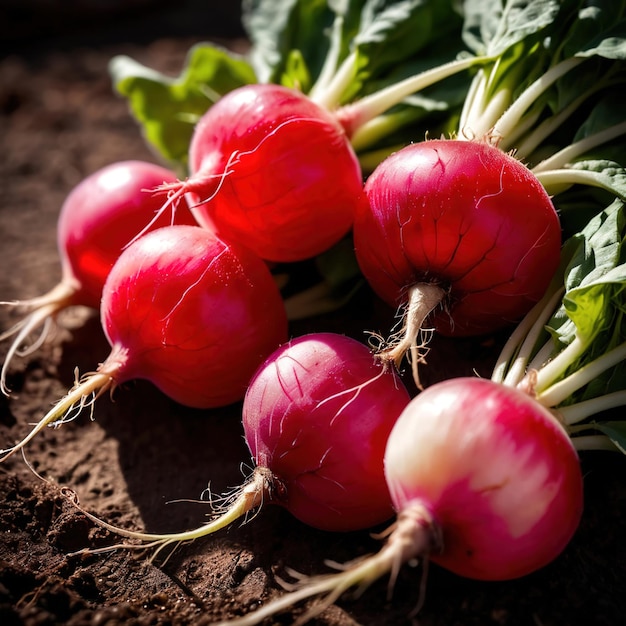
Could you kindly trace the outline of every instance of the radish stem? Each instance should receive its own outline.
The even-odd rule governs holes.
[[[558,410],[562,419],[565,424],[570,425],[580,422],[598,413],[621,406],[626,406],[626,390],[615,391],[599,397],[579,402],[559,408]]]
[[[573,393],[598,377],[601,373],[618,364],[626,359],[626,341],[592,361],[558,382],[550,385],[550,381],[570,363],[585,350],[586,344],[577,337],[569,346],[537,373],[537,400],[546,406],[556,406],[565,400]]]
[[[570,145],[555,153],[532,168],[533,173],[539,176],[539,174],[553,170],[558,170],[570,163],[583,154],[626,133],[626,121],[611,126],[603,130],[588,136]]]
[[[495,133],[500,136],[505,137],[512,133],[517,124],[519,124],[524,114],[539,97],[544,92],[556,81],[572,69],[580,64],[585,59],[573,57],[564,60],[554,66],[525,89],[522,93],[496,122],[493,126]]]
[[[335,111],[336,114],[346,130],[348,136],[352,137],[356,130],[368,122],[391,108],[410,95],[460,72],[470,68],[478,63],[486,62],[488,59],[484,57],[467,57],[454,60],[432,69],[428,70],[384,88],[379,91],[366,96],[355,102],[341,107]]]
[[[495,376],[491,380],[502,382],[507,385],[515,386],[521,381],[525,374],[528,361],[533,348],[546,323],[551,316],[553,308],[562,296],[565,289],[561,288],[552,293],[548,292],[535,306],[520,323],[507,342],[494,371]],[[507,355],[511,354],[514,347],[521,341],[522,337],[525,337],[506,376],[502,377],[501,369],[508,364],[510,359]],[[504,355],[506,361],[502,361]]]

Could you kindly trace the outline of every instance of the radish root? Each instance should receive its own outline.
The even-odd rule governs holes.
[[[419,364],[424,364],[428,350],[427,346],[434,330],[423,328],[426,318],[444,299],[446,292],[443,288],[437,285],[428,283],[419,283],[412,286],[409,291],[408,300],[402,316],[402,328],[390,336],[387,346],[379,350],[376,356],[385,363],[393,362],[399,370],[405,355],[411,366],[413,379],[418,389],[423,389],[418,370]],[[418,338],[422,338],[422,341],[418,343]]]
[[[294,622],[294,626],[300,626],[317,616],[336,601],[341,595],[352,587],[356,587],[357,595],[361,594],[375,581],[386,573],[390,574],[390,592],[403,564],[426,558],[430,552],[442,550],[442,538],[440,529],[424,506],[417,502],[400,513],[396,521],[384,534],[387,538],[386,543],[378,553],[359,558],[339,566],[342,571],[308,578],[299,574],[294,575],[298,580],[290,586],[292,590],[288,593],[277,598],[248,615],[232,620],[217,623],[212,626],[254,626],[302,601],[315,596],[323,596]],[[420,596],[420,601],[413,614],[420,608],[423,602]]]
[[[8,448],[0,450],[0,463],[22,449],[41,431],[48,425],[60,425],[76,418],[81,411],[87,406],[92,406],[96,399],[106,391],[115,388],[115,381],[107,371],[98,371],[88,375],[81,381],[77,381],[70,391],[43,417],[21,441]]]
[[[237,489],[220,501],[211,520],[207,523],[195,529],[176,533],[148,533],[120,528],[106,522],[79,507],[74,492],[68,489],[64,493],[76,507],[95,524],[117,535],[142,542],[138,544],[128,543],[120,543],[97,549],[87,548],[73,554],[99,554],[119,549],[144,550],[156,548],[150,559],[151,563],[165,547],[193,540],[213,533],[242,518],[247,522],[249,513],[261,507],[265,501],[275,501],[283,496],[282,485],[267,468],[257,467],[245,484]]]
[[[0,305],[15,307],[25,313],[25,317],[0,335],[0,342],[14,336],[14,338],[0,370],[0,390],[4,395],[9,396],[11,391],[6,383],[8,369],[14,356],[26,356],[39,348],[47,338],[52,320],[57,313],[70,306],[77,288],[71,283],[62,281],[46,294],[29,300],[10,302],[0,302]],[[31,345],[25,345],[26,341],[33,332],[41,326],[41,332]]]

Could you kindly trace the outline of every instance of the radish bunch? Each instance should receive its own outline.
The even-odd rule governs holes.
[[[179,179],[160,170],[135,177],[125,195],[142,197],[135,221],[126,206],[85,214],[76,235],[60,219],[64,279],[52,294],[31,302],[32,316],[2,337],[18,333],[0,378],[5,391],[5,367],[32,330],[63,307],[76,302],[98,307],[111,351],[93,373],[86,376],[16,444],[0,452],[3,459],[21,449],[47,425],[60,422],[104,392],[134,378],[147,379],[175,402],[205,410],[241,401],[243,433],[254,465],[253,473],[206,525],[192,530],[162,535],[120,529],[89,516],[109,530],[157,548],[215,533],[266,503],[285,507],[297,520],[322,530],[343,532],[367,528],[396,516],[379,553],[346,565],[338,574],[300,581],[293,592],[230,624],[255,624],[308,597],[326,596],[302,618],[312,617],[352,586],[361,588],[410,561],[432,561],[458,575],[480,580],[507,580],[532,573],[558,557],[577,530],[583,508],[583,483],[577,449],[566,428],[585,407],[564,410],[544,397],[566,400],[571,387],[546,397],[550,371],[565,376],[572,363],[541,349],[539,355],[551,364],[541,373],[524,371],[530,357],[544,365],[531,349],[508,356],[517,364],[507,378],[446,380],[424,389],[419,376],[431,331],[452,337],[485,335],[514,324],[541,302],[562,263],[562,225],[545,183],[556,189],[581,181],[569,160],[601,145],[599,135],[538,162],[539,177],[516,156],[501,149],[519,140],[528,158],[556,129],[564,117],[544,111],[540,95],[582,60],[570,60],[523,90],[521,100],[508,107],[513,88],[501,86],[500,97],[487,101],[489,90],[498,88],[497,70],[514,62],[487,46],[484,56],[462,55],[442,66],[390,85],[384,76],[367,85],[366,59],[373,34],[360,32],[355,47],[342,61],[341,33],[357,26],[343,14],[334,24],[332,48],[310,97],[296,88],[268,83],[240,86],[221,96],[197,121],[187,154],[188,176]],[[313,260],[351,235],[359,270],[377,297],[402,314],[399,330],[392,328],[374,353],[361,342],[340,334],[317,332],[294,338],[271,266]],[[471,68],[476,78],[461,113],[457,139],[430,139],[391,149],[386,144],[366,180],[355,147],[373,146],[386,130],[402,127],[408,95]],[[404,357],[408,358],[418,393],[412,399],[402,381]],[[603,363],[604,373],[624,357],[622,344]],[[613,407],[624,401],[622,389],[606,401]],[[543,121],[538,134],[530,132],[532,116]],[[616,290],[617,310],[624,311],[622,291]],[[622,125],[602,137],[614,139]],[[391,24],[402,11],[389,10]],[[124,213],[124,229],[115,219]],[[594,343],[588,334],[583,349]]]

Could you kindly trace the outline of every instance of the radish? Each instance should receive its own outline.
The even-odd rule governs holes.
[[[387,572],[395,575],[402,564],[419,559],[430,560],[462,576],[482,580],[508,580],[526,575],[548,564],[562,552],[578,528],[583,506],[583,481],[578,455],[567,433],[551,412],[522,391],[487,380],[475,378],[456,378],[437,383],[413,398],[399,417],[391,432],[384,457],[386,478],[397,515],[396,523],[388,530],[385,546],[376,554],[354,562],[338,573],[300,581],[301,587],[248,615],[228,622],[231,626],[246,626],[260,622],[301,600],[322,594],[328,594],[322,601],[314,605],[298,623],[302,623],[320,612],[351,586],[365,587]]]
[[[186,532],[164,535],[133,532],[113,527],[91,516],[94,521],[121,535],[163,546],[168,544],[197,538],[217,531],[266,502],[283,506],[299,520],[313,527],[329,531],[347,531],[369,527],[389,519],[393,511],[383,469],[383,457],[387,439],[395,421],[410,399],[408,392],[395,372],[376,361],[369,347],[353,338],[333,333],[313,333],[293,339],[273,352],[253,376],[243,401],[243,425],[246,441],[256,467],[251,477],[227,502],[227,508],[203,527]]]
[[[62,206],[57,225],[57,243],[61,261],[62,277],[59,283],[45,295],[28,300],[4,303],[26,310],[26,317],[0,336],[0,341],[16,335],[0,372],[0,388],[4,394],[10,393],[6,383],[7,370],[14,355],[18,354],[23,343],[34,330],[50,320],[67,307],[79,305],[98,309],[105,280],[111,268],[125,246],[141,231],[147,227],[154,229],[171,223],[194,224],[195,220],[185,204],[173,215],[162,215],[154,221],[154,213],[162,206],[162,199],[147,191],[157,185],[177,180],[174,172],[156,164],[135,160],[130,160],[110,164],[87,176],[69,193]],[[39,345],[43,338],[21,354],[29,353]]]
[[[84,407],[93,393],[97,396],[128,380],[140,378],[149,380],[174,401],[195,408],[219,407],[240,400],[253,373],[260,363],[287,338],[287,322],[283,301],[266,264],[247,249],[223,241],[212,232],[198,226],[174,225],[160,228],[143,236],[124,250],[109,273],[103,289],[101,308],[101,321],[112,351],[96,371],[77,383],[63,399],[45,415],[21,442],[2,452],[3,459],[20,449],[46,425],[60,420],[74,409]]]
[[[280,262],[298,261],[315,256],[339,241],[351,228],[358,195],[362,188],[362,176],[358,161],[343,129],[333,115],[296,90],[272,84],[251,84],[236,89],[224,95],[205,113],[196,126],[189,149],[190,176],[185,180],[162,187],[174,195],[167,202],[175,202],[187,193],[194,214],[200,224],[214,228],[228,240],[242,242],[265,260]]]
[[[449,140],[441,139],[409,145],[389,157],[378,166],[366,182],[362,202],[354,224],[355,250],[359,267],[376,293],[392,307],[405,306],[404,325],[380,356],[399,364],[408,351],[418,386],[417,364],[420,360],[419,334],[423,327],[433,327],[444,335],[475,335],[493,331],[518,320],[541,298],[558,266],[561,241],[559,218],[547,193],[531,172],[519,161],[484,141]]]

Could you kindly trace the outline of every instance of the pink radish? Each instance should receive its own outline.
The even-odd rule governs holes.
[[[100,318],[112,351],[95,372],[86,376],[46,415],[20,443],[4,451],[4,458],[21,448],[46,425],[62,419],[72,408],[84,406],[92,394],[99,394],[131,379],[147,379],[173,400],[190,407],[209,408],[230,404],[243,398],[249,380],[260,363],[287,338],[287,322],[283,301],[266,264],[247,249],[224,242],[212,232],[199,226],[175,225],[160,228],[145,235],[126,248],[112,268],[103,288]]]
[[[190,176],[186,180],[163,187],[176,195],[169,203],[187,194],[198,222],[215,229],[227,239],[244,243],[265,260],[281,262],[297,261],[312,257],[326,250],[348,233],[351,228],[358,195],[362,188],[362,177],[359,163],[343,129],[334,116],[298,91],[273,84],[250,84],[229,92],[210,108],[197,124],[189,149]]]
[[[389,157],[378,166],[366,182],[363,200],[354,225],[356,255],[361,270],[376,293],[392,307],[405,305],[404,327],[380,355],[399,364],[408,351],[418,385],[419,337],[420,329],[433,327],[444,335],[474,335],[491,332],[520,319],[544,293],[559,263],[561,230],[558,216],[547,193],[532,173],[519,161],[486,142],[441,139],[409,145]]]
[[[110,164],[87,176],[68,195],[62,206],[57,225],[57,243],[61,261],[62,277],[59,283],[46,294],[30,300],[6,303],[24,310],[28,316],[0,336],[0,340],[16,335],[8,352],[0,374],[0,388],[7,395],[6,376],[10,362],[33,331],[67,307],[78,305],[99,309],[103,285],[111,268],[125,246],[142,230],[157,228],[171,223],[194,224],[194,219],[185,203],[174,215],[164,214],[154,221],[155,213],[162,205],[162,199],[148,191],[161,184],[176,181],[176,174],[164,167],[148,162],[130,160]],[[35,350],[38,343],[30,347]]]
[[[577,530],[583,508],[583,480],[577,453],[566,431],[551,412],[522,391],[487,380],[475,378],[456,378],[435,384],[416,396],[402,412],[391,432],[385,452],[385,474],[397,515],[396,523],[388,530],[386,543],[378,553],[347,566],[339,573],[301,581],[299,588],[247,616],[227,622],[232,626],[251,626],[308,597],[329,594],[313,606],[299,622],[312,618],[352,586],[365,587],[386,573],[396,574],[402,564],[416,559],[431,560],[459,575],[481,580],[508,580],[529,574],[547,565],[561,553]]]
[[[96,522],[121,535],[161,546],[204,536],[219,530],[265,503],[282,505],[301,521],[313,527],[330,531],[346,531],[370,527],[391,518],[393,511],[383,469],[383,457],[387,438],[398,416],[410,400],[408,392],[392,368],[386,368],[375,359],[369,347],[355,339],[335,333],[314,333],[293,339],[272,353],[252,378],[243,402],[243,424],[245,437],[256,467],[250,479],[229,499],[227,508],[203,527],[185,532],[163,535],[134,532],[113,527],[93,518]]]

